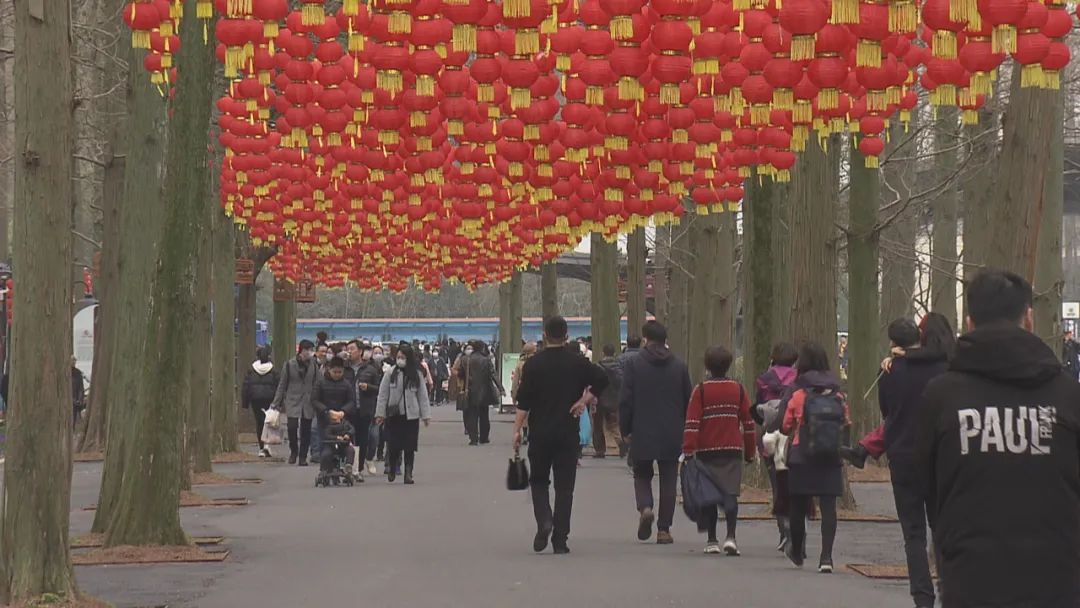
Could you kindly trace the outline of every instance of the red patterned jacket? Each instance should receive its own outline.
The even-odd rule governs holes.
[[[742,451],[746,459],[752,459],[755,447],[755,426],[750,413],[750,398],[741,385],[731,379],[710,379],[694,388],[688,406],[684,431],[683,452],[689,454],[700,452]]]

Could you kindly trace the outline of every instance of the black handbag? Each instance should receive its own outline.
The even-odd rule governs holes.
[[[527,490],[529,486],[529,473],[526,461],[519,456],[519,452],[516,449],[513,456],[509,461],[506,480],[507,489],[511,491]]]

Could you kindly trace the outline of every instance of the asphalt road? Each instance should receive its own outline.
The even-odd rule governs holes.
[[[703,556],[704,539],[680,511],[673,526],[674,546],[637,542],[632,481],[620,461],[585,459],[579,472],[569,556],[537,555],[530,550],[534,527],[527,492],[508,493],[503,485],[510,438],[509,416],[493,423],[493,445],[468,448],[457,413],[447,406],[436,410],[436,421],[421,433],[421,451],[417,456],[417,485],[389,484],[381,475],[355,488],[313,488],[316,469],[273,464],[217,466],[216,471],[229,475],[262,477],[264,484],[199,488],[210,497],[245,496],[253,501],[248,507],[182,509],[183,523],[191,535],[225,535],[232,555],[223,563],[186,565],[76,568],[81,589],[123,607],[194,606],[205,608],[336,606],[454,608],[581,606],[604,608],[729,606],[742,608],[794,606],[831,608],[865,606],[896,608],[911,606],[905,584],[875,581],[844,571],[844,563],[903,563],[899,524],[840,524],[835,555],[839,573],[821,576],[812,568],[797,572],[775,549],[776,533],[772,522],[739,522],[740,557]],[[73,534],[88,530],[93,515],[79,509],[96,501],[100,464],[77,464],[74,478],[72,516]],[[892,501],[886,484],[858,486],[857,497],[867,511],[889,513]],[[816,565],[819,536],[814,525],[810,533],[808,565]]]

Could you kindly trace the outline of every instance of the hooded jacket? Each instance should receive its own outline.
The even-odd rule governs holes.
[[[919,413],[919,432],[915,455],[916,473],[927,483],[929,514],[941,560],[945,607],[952,608],[1034,607],[1049,608],[1080,606],[1080,384],[1064,374],[1052,350],[1034,335],[1012,325],[997,325],[981,327],[960,338],[948,372],[929,382]]]
[[[692,387],[687,366],[665,346],[650,344],[636,356],[628,360],[623,376],[619,402],[620,429],[623,436],[631,436],[632,453],[635,460],[676,460],[681,454],[686,411],[692,391]]]
[[[241,391],[241,404],[244,409],[254,407],[265,410],[269,408],[274,399],[279,382],[279,375],[270,360],[264,363],[256,360],[251,365],[245,376]]]

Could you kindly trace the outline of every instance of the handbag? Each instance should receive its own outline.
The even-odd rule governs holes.
[[[519,452],[516,448],[513,455],[509,460],[506,481],[507,490],[514,491],[526,490],[529,486],[529,473],[526,461],[520,457]]]
[[[727,496],[714,482],[704,464],[696,458],[690,458],[683,462],[680,472],[684,512],[690,520],[697,523],[701,522],[701,512],[703,508],[725,503]]]

